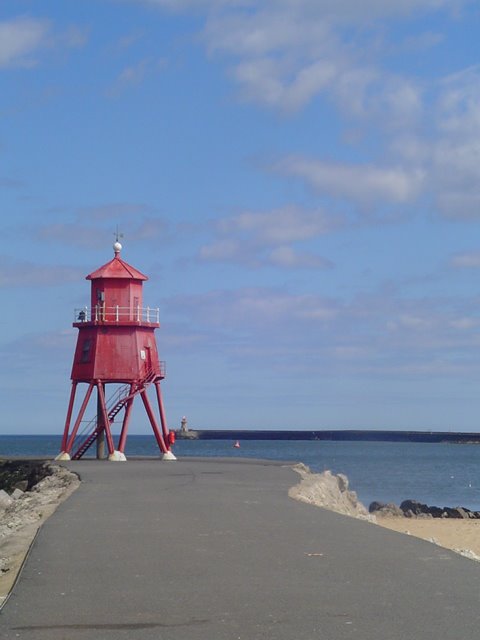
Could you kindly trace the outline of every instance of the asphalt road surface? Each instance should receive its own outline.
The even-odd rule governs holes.
[[[42,527],[15,590],[0,615],[0,639],[54,640],[121,639],[138,640],[316,640],[428,640],[477,640],[480,635],[480,564],[434,545],[290,499],[287,491],[300,477],[289,468],[276,463],[246,460],[187,459],[173,462],[130,460],[126,463],[80,461],[67,465],[81,475],[82,485]]]

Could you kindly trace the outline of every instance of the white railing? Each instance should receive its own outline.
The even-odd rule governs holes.
[[[89,322],[102,322],[115,323],[128,322],[149,323],[159,323],[159,308],[145,307],[121,307],[117,305],[108,307],[100,304],[93,307],[84,307],[74,309],[74,323]]]

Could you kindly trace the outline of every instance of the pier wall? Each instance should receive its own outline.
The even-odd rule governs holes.
[[[410,431],[370,430],[236,430],[226,430],[207,429],[203,430],[190,430],[184,433],[177,431],[177,437],[181,439],[194,439],[267,440],[313,440],[336,441],[363,441],[433,443],[454,443],[465,444],[469,443],[480,444],[480,433],[458,432]]]

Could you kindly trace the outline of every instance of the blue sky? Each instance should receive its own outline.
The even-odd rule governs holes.
[[[156,336],[168,372],[163,391],[170,427],[177,428],[183,415],[197,428],[364,428],[480,431],[480,7],[469,0],[263,0],[42,0],[3,0],[0,8],[0,184],[2,231],[0,281],[3,291],[1,322],[1,433],[61,433],[67,406],[76,330],[72,327],[73,309],[89,302],[89,284],[83,277],[111,258],[116,225],[124,233],[122,257],[148,275],[144,303],[160,307],[162,325]],[[132,432],[149,431],[139,412]]]

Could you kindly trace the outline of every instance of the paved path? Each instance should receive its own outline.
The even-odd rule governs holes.
[[[300,478],[290,469],[277,464],[246,461],[188,459],[175,462],[141,460],[124,463],[79,462],[69,465],[82,475],[82,485],[43,526],[16,589],[0,616],[1,639],[56,640],[150,639],[163,640],[346,640],[428,640],[476,640],[479,636],[480,565],[434,545],[289,499],[286,491]]]

